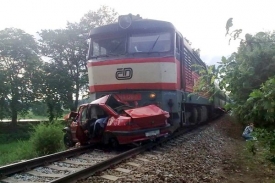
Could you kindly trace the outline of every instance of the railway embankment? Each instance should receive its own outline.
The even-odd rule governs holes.
[[[167,182],[235,182],[256,182],[267,182],[274,183],[275,177],[275,166],[257,154],[253,156],[246,148],[246,143],[241,137],[242,127],[234,122],[230,116],[226,115],[212,123],[199,133],[196,130],[192,133],[188,134],[182,138],[169,143],[152,151],[146,152],[122,163],[79,182]]]
[[[274,183],[275,177],[275,166],[263,158],[260,148],[254,155],[246,149],[248,144],[241,137],[242,127],[236,123],[228,114],[219,119],[193,130],[186,134],[179,136],[148,151],[134,155],[127,159],[121,160],[119,164],[114,163],[108,164],[107,168],[88,177],[91,173],[83,176],[88,178],[77,181],[82,183],[89,182],[112,182],[116,183],[131,182],[187,182],[226,182],[224,183],[239,182],[243,183],[250,182],[261,182]],[[31,170],[27,170],[16,174],[3,180],[9,182],[17,181],[26,182],[39,181],[37,182],[53,181],[59,177],[61,178],[67,175],[73,176],[74,171],[80,171],[77,169],[96,164],[98,158],[93,155],[81,155],[81,157],[68,158],[59,160],[62,162],[50,164],[47,163]],[[99,154],[104,156],[103,152]]]

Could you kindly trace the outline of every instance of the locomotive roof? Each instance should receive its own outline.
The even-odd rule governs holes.
[[[149,19],[135,19],[137,20],[133,20],[130,27],[126,29],[122,29],[119,25],[118,22],[98,27],[95,28],[90,31],[89,37],[96,35],[113,34],[132,31],[146,31],[144,30],[151,31],[158,31],[156,32],[171,30],[176,30],[175,26],[171,23],[166,21],[157,20]],[[206,67],[205,63],[195,54],[193,50],[188,43],[184,40],[183,42],[185,46],[189,51],[192,55],[193,54],[197,61],[205,67]],[[177,32],[182,36],[181,33]]]
[[[137,20],[134,20],[131,25],[128,29],[123,29],[119,27],[118,23],[114,23],[98,27],[95,28],[91,30],[89,36],[92,36],[98,34],[103,34],[120,32],[125,31],[125,32],[129,31],[138,30],[175,30],[175,28],[173,24],[169,22],[157,20],[147,19],[141,19]]]

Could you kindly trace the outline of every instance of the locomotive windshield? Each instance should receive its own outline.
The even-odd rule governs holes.
[[[91,39],[90,46],[90,53],[89,57],[93,58],[102,57],[107,56],[105,57],[120,55],[130,53],[136,53],[140,52],[144,53],[159,52],[167,52],[171,50],[172,42],[172,36],[170,32],[162,32],[160,33],[139,33],[131,34],[131,35],[127,37],[127,36],[122,37],[112,36],[107,38],[102,36],[98,37],[94,37]]]
[[[142,34],[133,34],[133,35],[129,37],[129,40],[128,53],[143,52],[165,52],[170,51],[171,47],[171,37],[170,33],[146,33]]]
[[[94,57],[103,56],[114,55],[125,54],[126,50],[126,37],[115,37],[111,38],[104,38],[92,40],[91,44],[92,54],[91,56]]]

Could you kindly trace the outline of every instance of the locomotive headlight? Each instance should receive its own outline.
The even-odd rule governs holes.
[[[152,101],[153,100],[156,98],[156,94],[152,92],[153,93],[150,93],[149,97]]]
[[[142,19],[139,14],[137,15],[127,14],[129,15],[122,15],[118,17],[118,23],[120,28],[125,29],[129,28],[131,26],[132,22],[133,21],[137,20]]]
[[[132,18],[131,14],[127,15],[123,15],[119,16],[118,21],[119,26],[123,29],[125,29],[129,28],[132,22]]]

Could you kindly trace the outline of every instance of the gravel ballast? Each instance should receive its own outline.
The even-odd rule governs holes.
[[[218,129],[225,123],[227,123],[226,117],[223,117],[208,124],[201,129],[174,140],[173,142],[165,144],[164,146],[158,148],[154,151],[141,154],[136,157],[131,159],[112,168],[102,172],[97,175],[89,177],[88,179],[79,181],[80,182],[161,182],[214,182],[221,182],[225,177],[221,174],[223,161],[223,153],[226,149],[226,146],[233,140]],[[106,179],[102,177],[104,175],[110,175],[120,177],[115,181]],[[115,168],[125,168],[132,171],[129,173],[125,173],[116,171]],[[142,165],[137,167],[130,166],[125,162],[132,162]],[[150,162],[144,162],[139,160],[138,158],[142,158],[150,160]]]

